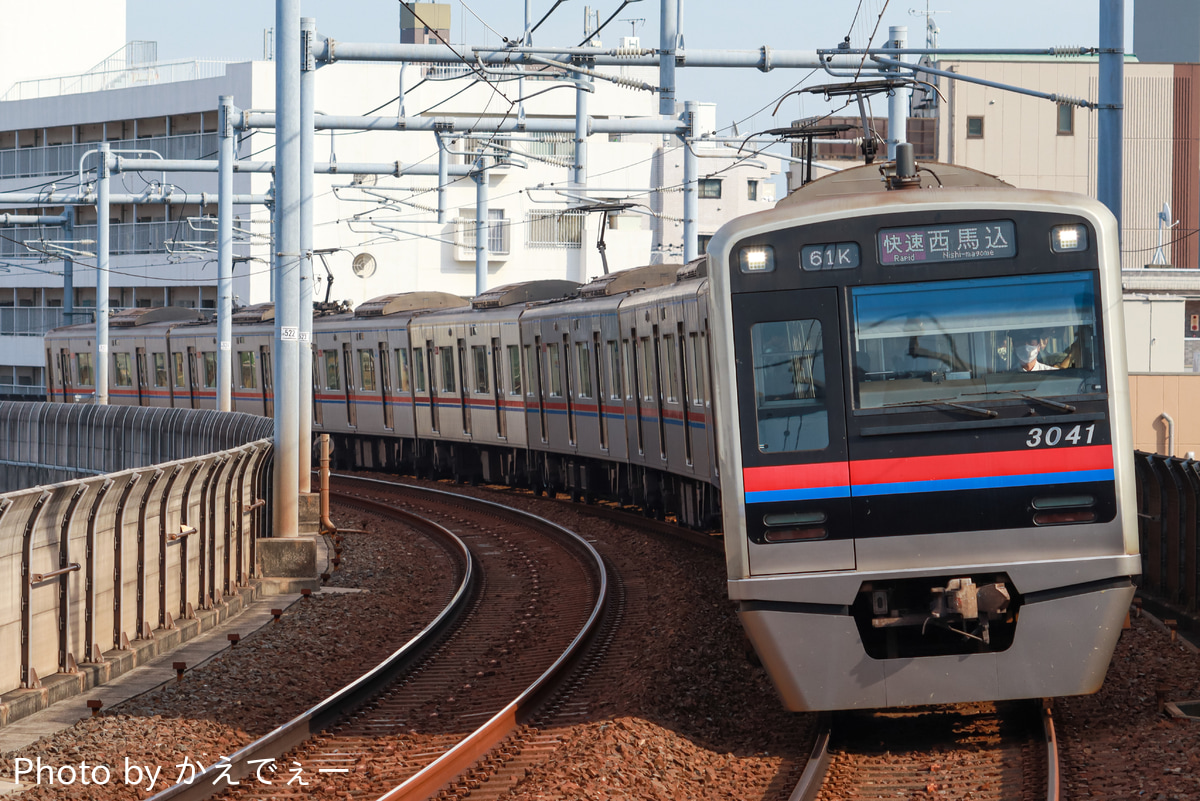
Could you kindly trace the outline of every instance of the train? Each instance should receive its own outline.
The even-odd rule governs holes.
[[[900,161],[846,169],[808,184],[767,210],[728,222],[712,237],[705,256],[687,264],[633,267],[582,284],[557,280],[507,284],[468,299],[441,292],[401,293],[314,314],[312,428],[333,438],[337,465],[517,486],[587,502],[607,498],[696,529],[724,532],[728,589],[748,638],[788,710],[875,708],[1085,694],[1101,687],[1140,572],[1116,220],[1102,205],[1079,195],[1017,188],[966,167]],[[110,319],[110,402],[212,409],[216,402],[216,328],[192,309],[136,309]],[[269,304],[239,309],[232,322],[235,409],[271,415],[273,309]],[[50,400],[89,403],[94,394],[94,326],[56,328],[45,337]]]

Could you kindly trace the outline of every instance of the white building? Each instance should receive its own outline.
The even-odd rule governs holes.
[[[569,135],[526,134],[450,141],[456,163],[470,163],[483,145],[500,161],[489,173],[489,286],[548,277],[585,281],[603,273],[604,265],[595,244],[603,223],[609,270],[682,258],[682,149],[678,139],[647,135],[594,135],[588,138],[586,189],[570,185],[575,146]],[[229,94],[239,110],[274,109],[274,62],[147,64],[135,56],[116,71],[108,59],[88,76],[18,84],[0,102],[0,192],[46,192],[45,205],[34,207],[0,203],[0,212],[53,215],[64,211],[49,193],[78,192],[81,159],[84,190],[92,187],[98,142],[137,158],[216,159],[218,97]],[[447,221],[437,223],[437,176],[318,175],[314,187],[314,251],[333,251],[315,259],[316,299],[323,299],[332,279],[331,299],[358,302],[387,293],[436,289],[469,296],[475,292],[474,226],[476,187],[471,178],[452,179],[447,191]],[[173,193],[213,193],[208,205],[114,204],[109,304],[113,307],[173,305],[216,308],[215,173],[140,172],[115,175],[111,192],[154,198]],[[62,227],[0,227],[0,394],[40,394],[43,379],[42,331],[62,322],[64,252],[74,251],[75,306],[95,305],[95,206],[79,206],[71,239]],[[467,66],[429,69],[414,65],[405,68],[403,114],[494,119],[517,116],[518,81],[480,83]],[[725,219],[772,205],[777,159],[740,160],[724,156],[701,161],[700,234],[710,236]],[[330,115],[399,114],[400,67],[339,62],[316,71],[316,112]],[[317,132],[316,162],[437,164],[438,145],[431,132]],[[270,213],[264,206],[236,206],[235,303],[249,304],[270,301]],[[593,118],[657,116],[658,96],[597,80],[587,108]],[[524,103],[526,117],[575,118],[575,90],[558,87]],[[242,132],[237,149],[239,159],[272,160],[274,130]],[[234,176],[235,195],[265,195],[271,190],[271,175],[239,173]],[[71,0],[55,7],[55,35],[88,4]],[[590,213],[575,210],[584,201],[632,203],[620,212]],[[618,68],[654,84],[658,72],[645,68]],[[527,96],[553,85],[530,77],[525,82]],[[98,49],[106,55],[120,49],[109,41]],[[106,32],[104,39],[123,39],[123,30]],[[716,113],[707,105],[700,116],[710,120]]]

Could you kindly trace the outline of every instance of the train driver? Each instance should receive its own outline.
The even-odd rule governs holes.
[[[1016,371],[1034,371],[1055,370],[1059,368],[1038,361],[1038,354],[1045,350],[1048,341],[1043,332],[1033,331],[1015,332],[1012,337],[1014,346],[1013,351],[1017,367],[1012,368]]]

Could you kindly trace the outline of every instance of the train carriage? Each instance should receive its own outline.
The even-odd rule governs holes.
[[[469,305],[430,313],[414,320],[410,327],[415,361],[421,361],[425,372],[416,404],[416,427],[426,452],[424,459],[429,469],[450,474],[461,480],[502,482],[524,474],[525,426],[518,319],[526,301],[548,291],[555,298],[576,285],[570,282],[544,282],[553,286],[515,285],[497,288],[474,298]]]
[[[319,316],[314,322],[313,391],[314,432],[333,434],[337,463],[372,468],[412,468],[416,463],[416,427],[413,408],[414,396],[412,356],[408,334],[414,317],[431,310],[467,305],[467,300],[442,292],[409,292],[378,297],[361,304],[353,313]]]
[[[540,389],[535,401],[529,404],[530,448],[535,454],[537,472],[544,487],[588,499],[599,496],[631,500],[628,449],[620,349],[621,333],[618,309],[634,293],[673,282],[679,265],[649,265],[604,275],[579,288],[577,298],[532,306],[520,318],[524,342],[542,341],[546,371],[557,365],[557,382],[549,376]]]
[[[710,244],[714,378],[718,413],[726,420],[719,443],[729,588],[743,623],[788,708],[797,710],[877,707],[1086,693],[1099,688],[1139,574],[1116,223],[1099,203],[1074,195],[1014,189],[974,171],[934,164],[921,173],[926,186],[910,170],[887,179],[904,190],[886,191],[873,167],[851,170],[796,192],[775,209],[726,224]]]

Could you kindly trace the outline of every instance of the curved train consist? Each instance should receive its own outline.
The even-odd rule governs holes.
[[[314,430],[333,435],[340,464],[527,486],[580,498],[610,497],[701,529],[724,523],[730,598],[788,709],[804,710],[894,706],[1087,693],[1100,687],[1139,573],[1116,223],[1103,206],[1079,196],[1015,189],[983,174],[947,165],[926,165],[919,175],[880,175],[874,167],[855,168],[808,185],[769,211],[734,220],[715,235],[706,258],[681,267],[651,266],[610,274],[585,285],[549,280],[496,288],[469,301],[441,293],[396,294],[314,319]],[[216,395],[216,325],[158,308],[113,316],[109,352],[112,402],[213,408]],[[242,308],[233,320],[236,410],[271,415],[271,308]],[[52,399],[87,402],[95,329],[73,325],[45,337]]]

